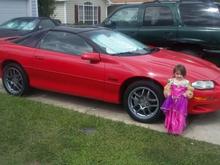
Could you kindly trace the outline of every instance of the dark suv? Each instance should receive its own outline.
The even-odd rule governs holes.
[[[219,4],[211,1],[205,0],[201,1],[195,0],[183,0],[181,1],[159,1],[151,2],[135,5],[125,5],[120,7],[113,12],[102,24],[103,26],[118,30],[119,31],[129,35],[144,43],[152,45],[170,48],[172,49],[185,51],[189,50],[199,52],[210,52],[220,54],[220,19]]]

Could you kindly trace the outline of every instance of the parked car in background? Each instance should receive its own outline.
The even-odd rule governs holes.
[[[134,119],[141,122],[152,122],[159,118],[161,114],[160,107],[164,99],[163,92],[163,87],[172,75],[172,68],[179,63],[184,65],[187,69],[187,79],[189,79],[195,89],[194,96],[189,105],[189,113],[200,114],[215,111],[220,109],[220,69],[213,64],[196,57],[190,56],[164,49],[151,48],[121,33],[104,28],[86,27],[88,28],[75,28],[58,26],[50,30],[44,30],[16,40],[0,42],[0,72],[5,90],[12,95],[19,96],[24,94],[32,87],[91,98],[113,103],[122,103],[130,116]]]
[[[196,54],[207,52],[220,54],[220,16],[219,5],[211,0],[191,0],[169,1],[160,1],[158,0],[154,2],[147,2],[142,4],[132,5],[125,5],[120,7],[109,16],[102,24],[103,26],[120,31],[146,44],[163,47],[169,48],[180,51]]]
[[[50,18],[44,17],[18,17],[20,18],[15,18],[8,21],[0,25],[0,38],[14,37],[23,36],[29,33],[33,32],[46,28],[51,28],[60,24],[58,20],[54,20]]]

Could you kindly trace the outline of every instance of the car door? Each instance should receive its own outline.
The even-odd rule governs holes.
[[[166,6],[162,4],[155,4],[149,5],[150,4],[147,5],[142,7],[142,25],[139,30],[138,33],[138,40],[146,44],[148,44],[156,46],[161,46],[165,47],[170,45],[174,42],[175,42],[177,31],[177,26],[174,12],[170,6]]]
[[[129,7],[125,7],[121,8],[114,13],[108,18],[103,22],[103,24],[104,26],[109,28],[114,29],[128,35],[132,37],[137,38],[137,32],[140,24],[139,19],[140,9],[139,11],[139,6],[127,6]]]
[[[34,68],[32,72],[32,83],[36,87],[56,91],[66,93],[94,98],[101,98],[103,94],[105,84],[104,81],[104,66],[102,62],[92,62],[88,60],[84,60],[81,58],[82,54],[89,52],[94,52],[93,48],[81,37],[75,34],[67,32],[59,31],[49,31],[47,35],[41,40],[39,44],[39,49],[35,53],[32,60],[32,67]]]

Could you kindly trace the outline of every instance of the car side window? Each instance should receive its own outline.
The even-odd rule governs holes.
[[[55,25],[51,20],[47,19],[43,20],[42,19],[39,25],[40,29],[41,27],[42,29],[55,27]]]
[[[202,4],[194,4],[193,6],[190,4],[180,4],[180,6],[179,6],[181,18],[184,25],[193,26],[220,26],[220,14],[219,9],[218,7],[214,5],[210,5],[204,4],[200,3]]]
[[[33,33],[28,36],[27,36],[23,38],[19,38],[13,42],[19,45],[21,45],[34,48],[37,47],[38,44],[40,40],[45,34],[47,31],[41,32],[43,31],[39,32],[40,31]]]
[[[151,6],[153,7],[146,7],[145,12],[143,24],[145,26],[167,26],[172,25],[174,24],[173,17],[171,10],[167,7]]]
[[[138,22],[138,14],[139,8],[133,7],[129,8],[124,8],[118,11],[111,16],[109,20],[113,22],[117,25],[119,26],[123,26],[136,25]]]
[[[93,52],[93,48],[88,44],[87,44],[85,40],[79,36],[71,33],[65,32],[53,31],[49,31],[47,35],[41,40],[39,48],[53,51],[58,52],[75,55],[79,55],[88,52]]]

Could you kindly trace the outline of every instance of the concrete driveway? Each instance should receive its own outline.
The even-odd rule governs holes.
[[[158,123],[150,124],[145,124],[137,122],[131,119],[121,106],[102,102],[94,100],[77,97],[45,91],[35,90],[29,95],[25,98],[32,100],[54,105],[62,107],[79,112],[97,116],[109,119],[116,121],[120,121],[125,123],[139,126],[143,127],[162,132],[165,132],[162,121]],[[189,123],[188,127],[184,133],[183,136],[198,140],[205,141],[211,143],[220,145],[220,111],[216,112],[203,115],[189,116]],[[4,90],[0,82],[0,92],[4,92]]]

